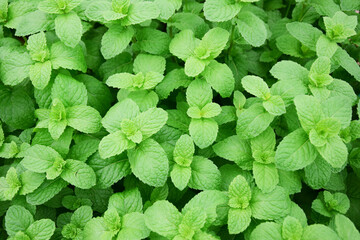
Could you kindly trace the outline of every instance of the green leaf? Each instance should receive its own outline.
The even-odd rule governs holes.
[[[319,155],[315,160],[314,162],[304,168],[305,178],[305,182],[314,189],[326,188],[325,187],[328,182],[329,182],[331,175],[331,166]]]
[[[122,228],[119,233],[117,237],[119,239],[143,239],[149,236],[150,232],[145,223],[144,215],[141,213],[133,212],[135,213],[126,214],[122,219]]]
[[[159,18],[167,20],[168,19],[174,14],[176,10],[179,10],[182,4],[182,1],[180,0],[156,0],[154,1],[158,8],[159,8],[160,12]]]
[[[137,55],[134,61],[133,69],[135,74],[136,74],[140,72],[145,73],[143,74],[150,72],[156,72],[162,74],[164,74],[166,66],[166,61],[164,57],[154,55],[146,54],[141,54]]]
[[[330,58],[332,57],[338,48],[338,46],[334,41],[333,43],[330,39],[323,35],[321,35],[318,40],[316,44],[316,52],[318,57],[324,56]]]
[[[256,184],[264,193],[271,192],[279,182],[279,177],[278,172],[275,166],[275,164],[261,164],[263,163],[254,162],[253,167],[253,173],[255,180]]]
[[[224,29],[219,27],[215,27],[208,31],[203,37],[197,48],[195,49],[195,53],[199,58],[204,59],[203,57],[207,55],[206,53],[209,53],[210,60],[212,58],[216,58],[222,51],[225,47],[228,41],[230,35],[228,31]],[[205,51],[205,55],[204,54],[204,49]]]
[[[303,231],[300,221],[295,218],[291,216],[289,216],[284,219],[284,220],[282,228],[282,236],[286,239],[301,239],[302,231]]]
[[[245,138],[246,139],[255,137],[262,133],[270,124],[273,120],[274,116],[270,114],[265,110],[263,106],[258,104],[255,104],[243,111],[239,114],[236,128],[236,132],[241,138]]]
[[[169,165],[168,160],[166,154],[164,150],[159,143],[152,139],[147,139],[140,144],[133,150],[128,150],[128,155],[131,168],[135,176],[145,183],[151,186],[158,187],[163,186],[167,178],[169,169]]]
[[[171,239],[175,237],[178,233],[178,227],[181,223],[182,217],[181,213],[178,211],[176,207],[169,202],[165,200],[161,200],[156,202],[144,212],[146,226],[152,231],[157,233],[163,236]]]
[[[224,214],[221,213],[220,208],[224,207],[228,203],[228,198],[226,192],[215,190],[206,190],[202,191],[195,196],[186,204],[182,210],[183,215],[184,214],[194,208],[200,208],[206,212],[207,217],[205,227],[209,227],[211,225],[223,225],[226,220],[226,213]]]
[[[300,95],[296,97],[295,97],[294,101],[299,119],[302,127],[306,132],[308,132],[313,128],[315,127],[317,123],[321,120],[323,116],[322,109],[320,102],[315,97],[311,96],[304,95]]]
[[[34,145],[26,150],[26,153],[24,158],[21,162],[22,165],[26,168],[32,171],[40,173],[44,172],[51,167],[57,158],[61,158],[60,154],[50,147],[45,146],[41,145]]]
[[[74,12],[69,12],[69,13],[58,15],[55,19],[55,32],[56,34],[59,38],[66,46],[74,48],[79,42],[81,39],[82,34],[83,30],[82,27],[81,20],[78,15]]]
[[[220,94],[223,98],[230,97],[230,96],[234,90],[235,82],[235,78],[234,80],[233,74],[228,66],[225,64],[218,63],[217,61],[213,60],[206,67],[203,73],[202,73],[207,82],[209,83],[214,90],[220,93]]]
[[[242,6],[238,3],[232,4],[228,1],[224,0],[206,0],[204,4],[204,14],[207,20],[214,22],[223,22],[231,19],[235,17],[239,12]]]
[[[341,11],[337,11],[331,18],[329,17],[324,17],[324,22],[326,30],[326,35],[332,40],[337,42],[341,42],[352,36],[356,34],[355,27],[356,29],[357,21],[357,17],[355,16],[349,16],[344,13]]]
[[[180,165],[176,164],[174,164],[170,174],[171,179],[175,187],[182,191],[182,189],[183,191],[188,184],[191,176],[191,168],[189,167],[184,167]]]
[[[210,160],[206,158],[198,156],[195,156],[191,164],[191,177],[188,184],[190,188],[201,190],[212,190],[219,189],[221,179],[221,175],[220,172],[215,164]]]
[[[31,224],[27,230],[26,229],[26,234],[32,239],[41,240],[45,240],[50,239],[53,234],[54,234],[55,228],[55,224],[52,220],[48,219],[40,219]]]
[[[250,208],[242,209],[235,209],[231,208],[230,210],[229,208],[228,219],[228,229],[230,234],[238,234],[241,232],[245,231],[250,224],[251,220],[251,210]]]
[[[270,114],[275,115],[281,115],[285,113],[286,112],[284,100],[279,96],[271,96],[269,99],[263,102],[263,105],[267,112],[268,111]]]
[[[276,78],[280,80],[289,82],[292,84],[304,84],[308,83],[308,79],[309,71],[305,68],[299,64],[295,62],[287,60],[283,60],[278,62],[271,68],[270,73]]]
[[[184,30],[177,34],[175,36],[171,41],[169,47],[169,49],[171,53],[184,61],[194,54],[193,53],[193,52],[198,44],[199,44],[199,40],[195,38],[193,31],[186,29],[188,30]]]
[[[177,140],[173,153],[174,161],[179,165],[185,167],[189,167],[192,161],[195,150],[194,144],[193,141],[189,135],[184,134]]]
[[[309,139],[306,133],[302,129],[298,129],[284,137],[278,146],[276,151],[275,158],[275,163],[277,168],[289,171],[293,171],[301,169],[305,167],[310,164],[317,158],[318,154],[315,147],[311,144]]]
[[[294,22],[286,24],[286,27],[290,34],[297,39],[304,45],[310,49],[311,50],[316,51],[316,45],[317,41],[319,38],[323,33],[318,29],[314,27],[308,23],[302,22]]]
[[[179,227],[179,231],[182,236],[190,236],[194,233],[192,232],[200,229],[203,228],[204,224],[205,224],[207,215],[203,209],[199,208],[192,208],[183,215],[182,221]]]
[[[318,224],[314,224],[305,228],[303,234],[302,239],[305,240],[320,240],[325,238],[331,240],[340,240],[340,239],[336,233],[330,228],[324,225]]]
[[[298,95],[305,95],[308,91],[306,87],[300,82],[296,81],[292,82],[288,81],[279,81],[277,82],[271,86],[271,94],[280,96],[285,104],[285,108],[289,106],[293,103],[293,99]]]
[[[82,189],[88,189],[92,187],[96,184],[96,176],[94,170],[85,163],[80,161],[69,159],[67,161],[66,159],[66,164],[62,173],[61,172],[61,177],[66,181],[75,186]]]
[[[246,140],[241,139],[239,136],[235,135],[227,138],[213,145],[213,149],[216,154],[221,157],[230,161],[234,161],[238,166],[245,167],[246,165],[246,169],[250,169],[252,167],[252,163],[253,159],[251,154],[251,150],[249,142]]]
[[[204,71],[206,64],[204,60],[191,56],[190,57],[186,59],[185,66],[184,71],[185,69],[185,74],[190,77],[195,77],[202,73]]]
[[[136,212],[142,212],[142,206],[143,208],[142,200],[140,192],[137,188],[133,188],[135,189],[128,190],[120,193],[116,193],[112,195],[109,199],[108,208],[115,208],[119,215],[123,216],[129,213]]]
[[[252,196],[251,197],[252,192],[250,187],[246,179],[241,175],[237,175],[232,181],[229,186],[228,197],[229,195],[229,200],[228,204],[231,208],[238,209],[245,209],[248,207]]]
[[[354,76],[357,81],[360,81],[360,68],[356,61],[344,50],[340,48],[338,48],[333,57],[338,64],[342,67],[349,73],[353,76]]]
[[[127,15],[122,21],[122,25],[126,26],[131,25],[138,24],[158,17],[160,13],[160,11],[156,4],[152,2],[135,2],[131,4],[130,3],[129,11],[128,9]]]
[[[32,127],[35,122],[34,119],[34,105],[32,100],[24,88],[20,88],[10,89],[0,87],[0,117],[2,121],[13,128],[18,129],[26,129]]]
[[[129,44],[134,34],[134,32],[133,28],[129,27],[125,28],[119,25],[111,25],[108,30],[103,36],[101,42],[101,52],[105,59],[109,59],[114,57],[122,53]]]
[[[84,84],[67,75],[59,74],[55,79],[54,83],[51,90],[51,96],[53,100],[57,98],[58,99],[60,100],[62,104],[66,107],[68,107],[80,105],[86,105],[88,100],[86,88]]]
[[[17,232],[22,231],[26,232],[25,231],[34,221],[32,214],[25,208],[23,206],[17,205],[12,205],[7,211],[5,217],[5,227],[6,231],[9,236],[14,236]]]
[[[95,172],[97,180],[97,187],[104,189],[109,187],[120,180],[131,172],[130,165],[128,159],[123,157],[114,157],[106,159],[102,159],[99,154],[100,153],[95,153],[88,161],[89,166],[93,168]]]
[[[218,125],[215,120],[211,119],[192,119],[189,126],[189,131],[190,135],[194,141],[194,142],[198,147],[202,149],[207,147],[211,145],[216,139],[218,132]]]
[[[47,0],[40,2],[38,5],[39,10],[40,10],[47,13],[54,14],[61,14],[63,13],[63,9],[59,8],[59,7],[56,1]]]
[[[66,109],[66,113],[68,125],[79,131],[86,133],[94,133],[98,132],[101,128],[101,117],[98,111],[91,107],[87,106],[82,106],[78,105],[80,106],[73,106]]]
[[[333,118],[338,120],[341,124],[341,127],[344,128],[348,127],[350,124],[352,114],[352,110],[351,103],[346,98],[338,96],[339,97],[333,97],[329,98],[322,102],[322,108],[325,116],[329,118]]]
[[[51,66],[51,62],[49,61],[45,61],[47,62],[40,63],[36,63],[30,66],[29,72],[29,76],[31,81],[35,88],[42,89],[44,89],[48,84],[50,80],[52,68]]]
[[[26,200],[29,204],[36,205],[40,205],[46,202],[52,198],[57,194],[65,187],[69,184],[60,178],[58,178],[54,180],[48,180],[41,184],[39,188],[38,188],[33,192],[29,194],[26,196]]]
[[[134,119],[140,112],[138,105],[132,100],[127,98],[117,103],[110,108],[105,115],[102,120],[102,124],[107,131],[111,133],[121,130],[121,123],[123,119]]]
[[[139,127],[139,129],[141,132],[144,140],[150,137],[154,134],[158,132],[165,124],[167,122],[168,116],[166,111],[160,108],[150,108],[150,109],[138,115],[134,120],[135,124]]]
[[[14,50],[7,48],[2,47],[0,50],[0,54],[3,56],[7,56],[6,58],[0,57],[1,62],[0,69],[0,77],[3,83],[6,85],[14,86],[20,83],[29,76],[29,70],[32,63],[30,56],[27,52]]]
[[[21,187],[21,182],[20,182],[15,168],[12,167],[7,171],[5,179],[4,177],[1,177],[0,180],[0,197],[1,201],[12,200],[17,193]]]
[[[108,228],[104,219],[105,218],[92,218],[85,226],[84,228],[83,237],[90,240],[94,240],[98,239],[105,238],[111,239],[114,235],[114,233],[109,229]]]
[[[265,223],[261,223],[258,225],[256,227],[251,233],[250,238],[250,240],[275,240],[282,239],[281,230],[281,225],[274,222],[263,222]]]
[[[211,102],[213,97],[212,91],[210,86],[206,81],[202,80],[198,79],[200,80],[195,80],[191,82],[191,83],[187,89],[186,94],[186,100],[190,107],[195,106],[196,106],[201,109],[207,104]]]
[[[320,147],[316,147],[321,156],[334,168],[339,168],[341,167],[347,162],[348,152],[346,145],[343,142],[339,136],[335,136],[328,139],[324,146]]]
[[[267,193],[263,193],[258,189],[254,189],[250,205],[252,212],[252,216],[257,219],[264,220],[274,220],[285,216],[289,213],[290,205],[290,200],[286,190],[283,188],[278,186],[271,192]]]
[[[135,48],[139,48],[142,50],[151,54],[157,54],[162,55],[169,52],[169,45],[171,40],[168,34],[159,30],[151,28],[145,28],[136,32],[136,36],[137,42],[132,45]],[[156,0],[155,3],[162,2],[165,0]],[[160,8],[165,6],[161,3],[161,6],[157,6]],[[170,3],[166,0],[166,4]],[[179,0],[175,0],[173,1],[177,1]]]
[[[101,157],[105,159],[113,156],[121,154],[124,151],[128,149],[130,144],[124,133],[120,131],[116,131],[116,132],[111,133],[103,138],[102,139],[99,145],[99,153]]]
[[[263,99],[266,100],[270,98],[270,90],[265,82],[262,78],[256,76],[248,75],[250,76],[245,76],[241,81],[242,85],[246,91],[255,96]]]
[[[267,36],[267,29],[266,31],[265,23],[258,17],[256,15],[249,11],[243,11],[238,15],[238,19],[236,20],[237,26],[238,29],[240,33],[249,44],[255,47],[258,47],[264,44],[266,40]]]
[[[40,33],[32,35],[28,38],[27,47],[28,50],[31,56],[31,57],[34,61],[43,62],[48,59],[49,55],[49,50],[47,46],[47,44],[46,37],[44,32],[40,32]]]
[[[337,233],[341,239],[346,240],[348,240],[360,238],[360,234],[358,230],[356,228],[354,224],[350,219],[345,216],[340,214],[336,214],[334,218],[331,220],[330,225]]]
[[[21,195],[25,195],[34,191],[35,190],[44,182],[45,176],[44,174],[35,173],[28,170],[20,174],[21,187],[19,191],[20,196]]]
[[[73,48],[67,46],[63,43],[59,41],[53,44],[52,44],[50,52],[50,58],[52,65],[53,69],[58,69],[61,67],[67,69],[74,70],[78,70],[86,73],[87,67],[83,51],[81,46],[79,45]]]

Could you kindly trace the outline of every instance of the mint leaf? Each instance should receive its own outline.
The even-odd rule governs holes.
[[[216,165],[210,160],[203,157],[197,156],[195,156],[191,164],[191,177],[189,181],[189,187],[192,188],[202,190],[212,190],[217,189],[219,188],[221,175]]]
[[[66,113],[68,125],[74,128],[75,129],[85,133],[95,133],[99,131],[101,127],[101,117],[97,110],[91,107],[87,106],[74,106],[66,109]]]
[[[56,34],[59,38],[65,45],[73,48],[78,44],[80,40],[82,35],[82,30],[83,32],[81,21],[78,15],[74,12],[70,12],[65,14],[59,15],[55,18],[55,30]]]
[[[138,147],[128,152],[129,160],[133,174],[137,177],[142,181],[152,186],[159,187],[163,185],[167,179],[169,168],[168,160],[165,152],[161,146],[155,140],[151,139],[147,139],[141,143]]]
[[[252,198],[250,202],[250,206],[252,211],[252,216],[258,219],[267,220],[278,219],[276,218],[287,216],[289,209],[290,200],[286,192],[286,190],[281,187],[276,187],[272,192],[268,193],[262,193],[259,189],[255,189],[253,193]]]
[[[306,133],[302,129],[298,129],[286,136],[280,143],[277,148],[275,156],[275,163],[277,168],[290,171],[301,169],[305,167],[310,164],[317,158],[318,154],[315,147],[311,144],[309,139]]]
[[[96,184],[96,177],[93,169],[83,162],[69,159],[70,160],[66,160],[66,163],[63,172],[61,173],[61,177],[66,181],[73,185],[82,189],[88,189],[92,187]]]
[[[178,227],[181,222],[182,218],[181,214],[176,207],[166,200],[156,202],[150,207],[145,211],[145,221],[146,225],[150,228],[150,230],[168,238],[172,238],[178,234]]]
[[[23,206],[17,205],[12,205],[7,211],[5,217],[5,226],[7,233],[11,236],[15,236],[16,233],[20,231],[25,231],[34,221],[32,214],[25,208]]]
[[[116,56],[125,50],[125,49],[129,44],[134,34],[134,30],[131,28],[125,28],[119,25],[111,25],[109,29],[103,36],[101,42],[101,52],[105,59],[109,59],[114,57]]]
[[[204,4],[204,14],[207,20],[215,22],[223,22],[231,19],[236,16],[239,12],[241,8],[240,4],[236,2],[233,4],[230,2],[223,0],[218,1],[214,0],[206,0]]]
[[[238,15],[238,19],[236,20],[237,26],[238,29],[240,33],[249,44],[253,46],[258,47],[264,44],[266,40],[267,36],[267,31],[264,22],[250,11],[243,11]]]
[[[205,148],[211,145],[216,139],[218,132],[218,126],[215,120],[211,119],[192,119],[189,126],[189,131],[190,135],[194,141],[195,144],[200,148]]]

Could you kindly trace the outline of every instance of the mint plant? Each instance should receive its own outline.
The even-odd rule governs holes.
[[[116,239],[189,240],[243,239],[248,240],[360,240],[360,144],[360,63],[359,1],[349,0],[117,0],[0,0],[0,222],[0,239],[23,240],[112,240]]]

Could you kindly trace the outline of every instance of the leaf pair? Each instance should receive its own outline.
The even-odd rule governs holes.
[[[25,195],[32,192],[36,189],[43,183],[45,176],[41,174],[30,171],[25,171],[18,175],[18,174],[15,168],[11,167],[7,172],[5,177],[0,178],[0,201],[12,200],[16,194]]]
[[[170,173],[171,179],[175,186],[180,190],[184,190],[187,185],[191,188],[201,190],[207,190],[218,189],[220,184],[220,179],[221,175],[216,165],[210,160],[206,158],[199,156],[193,156],[195,151],[193,141],[190,136],[186,135],[182,135],[176,143],[173,154],[175,162]]]
[[[46,178],[51,180],[56,178],[59,176],[66,181],[77,187],[84,189],[88,189],[92,187],[96,184],[96,177],[94,172],[92,168],[85,163],[81,161],[69,159],[65,160],[61,157],[61,155],[50,147],[45,146],[41,145],[35,145],[26,150],[25,156],[21,163],[25,168],[31,171],[38,173],[46,173]]]
[[[114,194],[109,198],[108,207],[103,216],[101,217],[92,218],[85,226],[83,235],[84,239],[95,240],[104,238],[109,239],[115,238],[116,239],[142,239],[149,236],[150,232],[145,223],[144,216],[142,213],[142,199],[139,190],[136,188],[131,190],[127,190],[123,192]]]
[[[185,74],[191,77],[195,77],[202,73],[203,76],[210,85],[224,97],[229,97],[234,89],[234,81],[233,75],[229,67],[214,60],[222,51],[225,47],[229,37],[229,33],[223,29],[218,27],[212,29],[205,34],[201,40],[195,38],[194,33],[190,30],[183,30],[174,37],[170,44],[169,48],[171,53],[184,61],[185,61]]]
[[[79,43],[81,39],[83,32],[83,28],[81,20],[77,13],[72,10],[81,4],[81,0],[46,0],[41,2],[38,6],[39,10],[40,10],[49,14],[56,14],[55,21],[55,33],[63,43],[67,46],[71,48],[75,48]]]
[[[112,2],[108,1],[95,1],[88,5],[85,14],[89,19],[96,22],[107,23],[109,28],[102,38],[101,43],[101,52],[105,59],[109,59],[114,57],[121,53],[129,44],[135,32],[130,25],[138,24],[158,17],[160,13],[157,3],[144,1],[132,2],[128,0],[112,0]]]
[[[213,95],[211,87],[207,82],[201,79],[196,79],[191,83],[187,89],[186,94],[186,98],[189,108],[187,111],[187,115],[192,118],[189,127],[189,131],[190,135],[198,147],[203,148],[210,146],[215,140],[217,136],[218,130],[218,123],[212,118],[220,114],[221,110],[220,106],[217,104],[212,102]]]
[[[165,183],[169,169],[167,156],[161,146],[154,140],[149,138],[160,130],[165,124],[167,120],[167,113],[163,109],[157,108],[153,108],[141,113],[136,103],[127,98],[113,106],[104,117],[102,121],[103,125],[110,133],[102,139],[99,145],[99,153],[102,158],[106,158],[120,154],[126,150],[128,150],[129,161],[133,172],[136,176],[144,182],[152,186],[160,187]]]
[[[196,239],[202,236],[207,238],[205,239],[217,239],[207,234],[201,230],[204,226],[206,222],[207,215],[203,210],[199,208],[195,208],[189,209],[185,212],[181,213],[178,210],[173,204],[166,200],[156,202],[144,212],[145,218],[145,222],[151,231],[158,233],[160,235],[170,239]]]
[[[251,221],[251,217],[262,220],[274,220],[287,215],[290,204],[290,200],[287,195],[285,190],[281,187],[277,187],[272,191],[268,193],[263,193],[258,189],[254,188],[252,191],[248,182],[242,175],[239,175],[233,179],[229,186],[228,194],[229,200],[228,204],[229,208],[228,219],[228,228],[230,234],[237,234],[247,229]]]
[[[31,239],[29,240],[41,239],[48,240],[53,234],[55,230],[55,224],[52,220],[48,219],[43,219],[35,221],[33,215],[27,209],[22,206],[18,205],[12,205],[7,211],[5,217],[5,226],[7,233],[10,237],[10,239]]]
[[[133,70],[135,74],[125,73],[118,73],[111,76],[107,79],[106,84],[111,87],[123,89],[126,89],[130,91],[143,90],[149,90],[155,88],[157,84],[161,82],[165,76],[163,76],[165,69],[165,58],[159,56],[144,54],[139,54],[134,61],[134,65]]]
[[[88,222],[92,219],[93,213],[91,207],[87,206],[84,206],[77,208],[71,216],[70,221],[69,223],[63,226],[61,233],[64,238],[69,239],[75,239],[79,238],[82,239],[83,237],[83,230],[87,222]]]
[[[56,78],[51,89],[51,93],[53,101],[50,109],[38,109],[34,112],[40,121],[37,125],[37,128],[48,128],[49,132],[54,139],[58,139],[63,133],[66,127],[69,126],[79,131],[86,133],[95,133],[99,131],[101,127],[101,117],[98,111],[91,107],[86,105],[88,100],[86,87],[83,84],[68,76],[59,74]],[[72,92],[75,95],[68,95]]]
[[[31,81],[35,88],[39,89],[43,89],[47,86],[49,82],[51,77],[52,69],[57,69],[61,67],[68,69],[79,70],[85,72],[86,70],[86,64],[82,50],[80,46],[74,46],[74,48],[69,47],[60,42],[55,43],[51,45],[50,51],[47,45],[47,41],[44,32],[40,32],[40,33],[30,36],[28,42],[27,48],[33,61],[36,62],[30,66],[29,72],[29,76]]]
[[[332,97],[320,103],[318,99],[312,96],[297,96],[294,100],[297,112],[302,128],[294,131],[285,137],[279,145],[276,152],[275,158],[277,167],[284,170],[292,171],[304,168],[315,160],[319,154],[334,168],[340,168],[347,162],[348,150],[339,135],[340,129],[349,126],[352,114],[351,105],[344,97]]]

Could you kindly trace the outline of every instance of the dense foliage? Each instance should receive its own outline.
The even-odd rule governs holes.
[[[204,240],[224,239],[267,240],[360,240],[360,106],[359,102],[360,84],[360,49],[359,0],[49,0],[0,0],[0,239],[23,240],[135,240],[139,239]]]

